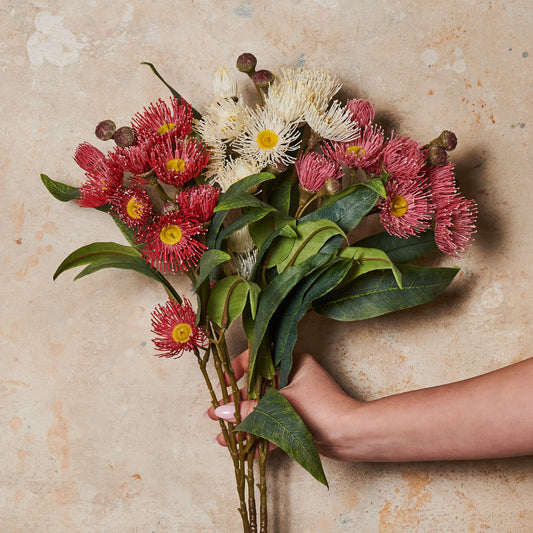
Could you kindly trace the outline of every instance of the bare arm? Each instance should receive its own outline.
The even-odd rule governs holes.
[[[351,435],[354,459],[377,461],[407,461],[490,458],[533,454],[533,359],[529,359],[474,378],[436,387],[391,396],[363,404],[353,414],[353,423],[360,425],[362,435]]]
[[[361,402],[345,394],[326,371],[308,354],[297,354],[291,383],[281,391],[300,415],[313,435],[318,450],[324,455],[346,461],[412,461],[492,458],[533,454],[533,359],[526,360],[478,377],[445,385],[399,394],[368,402]],[[240,375],[246,367],[248,354],[245,352],[234,361]],[[243,415],[249,414],[254,406],[254,402],[243,402]],[[208,412],[212,418],[216,418],[212,409]],[[219,443],[223,443],[223,438],[218,436]],[[226,414],[223,418],[231,418],[231,414]],[[223,409],[216,414],[222,417]]]

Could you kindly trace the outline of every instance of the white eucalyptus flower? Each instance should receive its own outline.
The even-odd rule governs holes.
[[[212,76],[212,80],[214,92],[216,99],[223,99],[232,98],[237,96],[237,83],[234,75],[227,67],[222,66],[213,71]]]
[[[304,67],[296,68],[292,68],[284,67],[274,73],[279,83],[292,82],[303,84],[305,88],[309,91],[309,98],[315,106],[321,109],[325,108],[334,95],[339,91],[342,85],[336,76],[332,76],[326,72],[319,69],[309,69]]]
[[[236,138],[232,145],[233,149],[246,158],[257,161],[263,167],[269,165],[275,166],[281,163],[285,165],[291,164],[296,159],[292,153],[300,147],[300,136],[297,128],[298,124],[294,122],[286,122],[275,114],[270,109],[265,107],[251,113],[246,127],[240,136]]]
[[[245,279],[250,280],[256,263],[258,250],[254,249],[253,251],[242,253],[231,253],[231,260],[224,263],[223,266],[224,273],[228,276],[233,275],[238,275]]]
[[[233,252],[242,253],[247,253],[253,251],[256,247],[254,242],[251,236],[247,225],[245,227],[231,234],[228,238],[228,249]]]
[[[259,173],[263,167],[253,160],[250,160],[240,157],[234,159],[230,157],[220,169],[217,174],[212,180],[218,183],[224,193],[230,186],[248,176]]]
[[[315,106],[311,107],[306,114],[305,119],[308,124],[316,135],[323,139],[346,142],[355,139],[359,132],[358,124],[353,121],[351,112],[340,104],[338,101],[334,101],[328,110],[324,110]]]
[[[195,128],[207,144],[212,144],[218,142],[231,141],[241,133],[247,122],[250,114],[249,108],[242,103],[242,98],[236,101],[232,99],[224,99],[215,102],[207,108],[202,118],[195,124]]]
[[[221,142],[213,142],[208,145],[209,151],[209,160],[204,172],[205,178],[210,184],[214,184],[217,180],[219,174],[224,169],[226,158],[226,152],[227,148],[225,144]]]
[[[313,102],[313,95],[302,82],[290,81],[276,81],[271,84],[265,104],[272,112],[286,122],[294,122],[301,123],[308,108]]]

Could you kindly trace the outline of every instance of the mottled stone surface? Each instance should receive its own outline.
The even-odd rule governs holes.
[[[0,3],[0,117],[0,196],[3,200],[0,413],[0,529],[6,533],[171,532],[239,532],[230,460],[212,441],[216,428],[203,416],[208,401],[194,359],[162,360],[153,357],[149,320],[153,307],[165,298],[163,290],[135,273],[107,270],[72,283],[72,272],[52,281],[53,270],[74,249],[89,242],[123,239],[105,215],[53,200],[40,183],[39,173],[79,186],[84,178],[71,157],[78,143],[92,139],[95,124],[106,117],[125,125],[138,109],[168,92],[140,61],[152,61],[199,109],[211,102],[211,71],[223,63],[231,67],[241,51],[255,52],[262,68],[302,64],[328,69],[342,78],[344,95],[366,97],[376,104],[378,119],[402,133],[426,142],[445,128],[455,131],[460,142],[453,156],[464,192],[479,201],[480,223],[476,242],[460,260],[439,259],[433,264],[458,265],[463,270],[446,295],[420,309],[356,324],[335,323],[312,315],[301,325],[300,348],[313,351],[348,391],[366,399],[472,376],[531,356],[532,224],[531,152],[532,98],[531,3],[517,0],[467,1],[363,0],[198,1],[4,0]],[[329,492],[278,452],[271,460],[272,531],[283,533],[365,532],[370,533],[489,531],[501,532],[533,531],[532,458],[449,463],[347,465],[324,460]],[[236,353],[245,343],[237,330],[229,340]],[[185,280],[177,281],[183,292],[188,291]]]

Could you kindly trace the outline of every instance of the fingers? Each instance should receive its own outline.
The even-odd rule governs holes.
[[[221,405],[212,411],[212,416],[208,410],[208,415],[215,420],[219,418],[234,424],[237,423],[235,416],[235,403],[229,403]],[[241,420],[245,418],[251,413],[257,404],[257,400],[245,400],[240,402],[240,414]]]
[[[207,416],[213,420],[217,420],[219,417],[215,413],[215,406],[211,405],[206,412]],[[240,397],[240,401],[246,400],[248,395],[247,387],[242,387],[244,388],[239,389]],[[228,404],[234,402],[234,394],[230,393],[228,396],[229,400]],[[224,403],[224,400],[219,398],[218,403],[221,407]]]

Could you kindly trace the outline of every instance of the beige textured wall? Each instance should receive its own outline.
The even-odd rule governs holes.
[[[456,132],[460,143],[453,156],[464,191],[479,202],[480,222],[476,243],[460,260],[438,259],[441,264],[458,264],[463,272],[444,296],[423,308],[358,324],[340,324],[311,315],[301,327],[300,347],[314,352],[350,392],[368,398],[464,378],[531,356],[532,170],[532,4],[526,0],[361,0],[199,1],[0,0],[0,61],[2,282],[0,385],[0,530],[7,533],[166,532],[239,532],[231,468],[226,453],[212,442],[216,427],[202,415],[208,403],[194,359],[162,360],[153,357],[149,320],[152,308],[164,298],[163,290],[135,274],[110,269],[72,283],[72,272],[51,281],[57,264],[76,247],[98,240],[122,240],[113,224],[102,214],[53,200],[39,182],[39,173],[79,186],[83,176],[71,157],[78,143],[92,138],[95,122],[109,117],[124,125],[139,108],[168,92],[140,61],[151,61],[199,108],[211,102],[210,71],[223,63],[231,67],[241,51],[255,52],[263,68],[304,63],[330,70],[344,81],[344,93],[373,100],[379,117],[402,133],[426,142],[445,128]],[[533,458],[469,462],[401,464],[345,464],[323,461],[331,487],[328,491],[279,453],[272,454],[270,490],[275,532],[522,532],[533,531]],[[244,346],[237,331],[230,340],[235,352]]]

